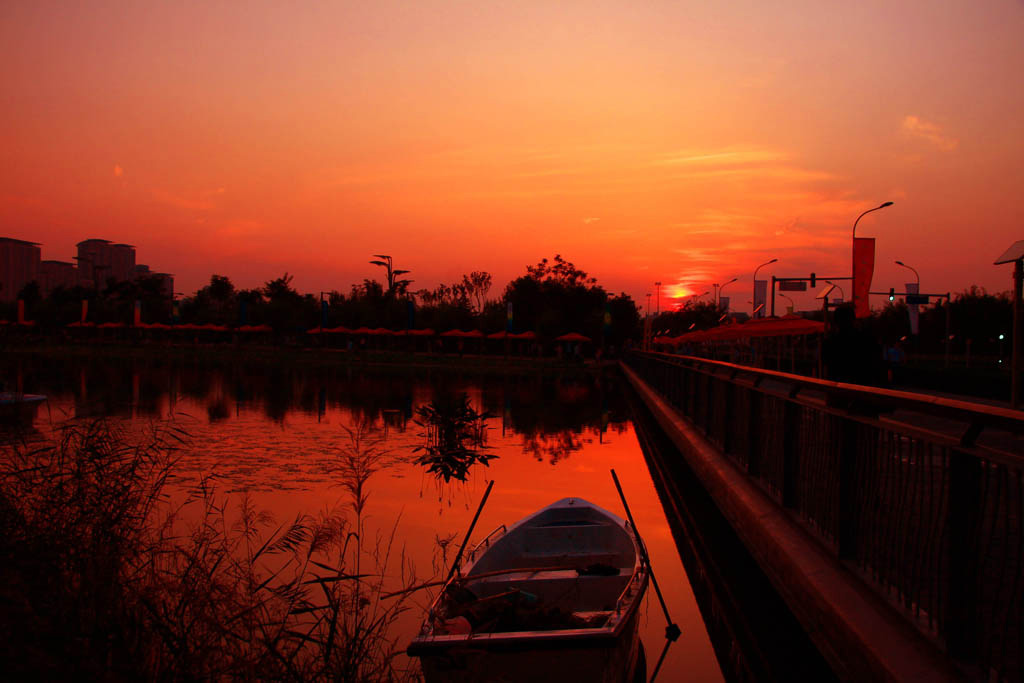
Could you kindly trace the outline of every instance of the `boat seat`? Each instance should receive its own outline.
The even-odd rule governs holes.
[[[618,575],[605,576],[599,575],[581,575],[575,570],[546,570],[530,572],[518,572],[486,577],[475,580],[470,577],[464,585],[480,599],[512,590],[518,590],[537,597],[540,606],[561,608],[579,612],[594,612],[614,609],[615,602],[631,577],[633,567],[621,569]]]

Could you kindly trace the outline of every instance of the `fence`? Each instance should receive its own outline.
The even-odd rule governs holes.
[[[960,661],[988,680],[1021,680],[1024,645],[1024,412],[934,397],[837,383],[710,360],[656,353],[633,353],[625,362],[784,507],[789,508],[836,556],[858,571],[878,592],[903,609],[909,619]]]

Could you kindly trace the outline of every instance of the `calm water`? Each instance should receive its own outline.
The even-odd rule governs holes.
[[[248,490],[257,505],[284,523],[299,514],[343,509],[349,499],[330,469],[333,457],[351,443],[347,430],[360,423],[370,424],[397,462],[370,477],[367,530],[386,533],[397,523],[397,538],[422,580],[433,576],[439,539],[463,537],[489,478],[496,484],[474,534],[473,542],[501,524],[512,522],[562,497],[576,495],[623,515],[609,472],[614,467],[622,482],[638,525],[645,538],[669,608],[684,634],[670,649],[658,680],[718,681],[723,680],[689,583],[630,422],[617,377],[558,377],[478,378],[443,372],[361,372],[346,368],[314,368],[259,364],[120,363],[61,360],[49,362],[9,361],[1,368],[9,385],[50,397],[34,423],[40,437],[64,419],[103,415],[122,422],[133,431],[172,421],[190,434],[173,486],[184,491],[202,476],[213,475],[220,492],[236,497]],[[491,412],[486,440],[496,458],[487,468],[476,468],[466,484],[440,486],[407,458],[425,441],[414,411],[438,395],[465,392],[477,410]],[[651,589],[640,629],[651,669],[663,646],[664,619]],[[423,615],[417,607],[398,622],[403,642],[415,635]],[[426,594],[416,604],[426,606]]]

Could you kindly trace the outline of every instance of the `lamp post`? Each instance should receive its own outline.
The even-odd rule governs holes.
[[[913,267],[906,264],[899,260],[895,260],[895,264],[900,266],[911,270],[915,275],[916,281],[919,288],[920,282],[920,277],[918,271]]]
[[[859,221],[863,216],[867,214],[893,205],[893,201],[888,201],[874,208],[865,211],[859,215],[855,222],[853,226],[853,238],[857,237],[856,236],[856,228]]]
[[[659,281],[654,283],[657,289],[656,304],[656,315],[660,315],[660,294],[661,282]]]
[[[649,291],[646,295],[647,299],[647,302],[646,317],[650,318],[650,304],[652,295]]]
[[[777,296],[778,296],[788,301],[791,313],[795,308],[795,304],[792,298],[778,291]]]
[[[858,216],[853,225],[851,248],[855,250],[856,229],[860,219],[869,213],[894,205],[892,201],[887,201],[878,206],[863,212]],[[851,286],[853,297],[853,302],[856,310],[857,304],[856,268],[852,266],[851,273]]]
[[[757,274],[759,270],[763,267],[774,263],[778,261],[778,258],[774,258],[764,263],[763,263],[756,268],[755,269],[753,277],[753,298],[751,302],[753,308],[756,308],[756,302]],[[762,309],[762,316],[756,316],[759,317],[763,317],[764,312]]]
[[[716,301],[716,308],[720,303],[721,295],[727,285],[731,284],[737,281],[739,279],[734,277],[727,282],[719,286],[715,285],[718,287]]]

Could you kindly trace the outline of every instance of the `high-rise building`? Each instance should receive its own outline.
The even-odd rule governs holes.
[[[16,300],[20,291],[28,283],[38,279],[40,261],[40,249],[38,244],[22,240],[4,237],[0,237],[0,301],[12,301]]]
[[[79,285],[79,275],[75,264],[71,262],[54,260],[42,260],[40,264],[38,280],[44,297],[49,295],[53,290],[59,287],[69,289]]]
[[[114,244],[107,240],[93,238],[78,243],[78,268],[82,286],[101,288],[110,279],[120,282],[135,279],[135,247],[125,244]]]
[[[153,272],[147,264],[136,264],[135,269],[136,278],[147,277],[151,278],[155,277],[160,279],[162,293],[169,299],[173,298],[173,274]]]

